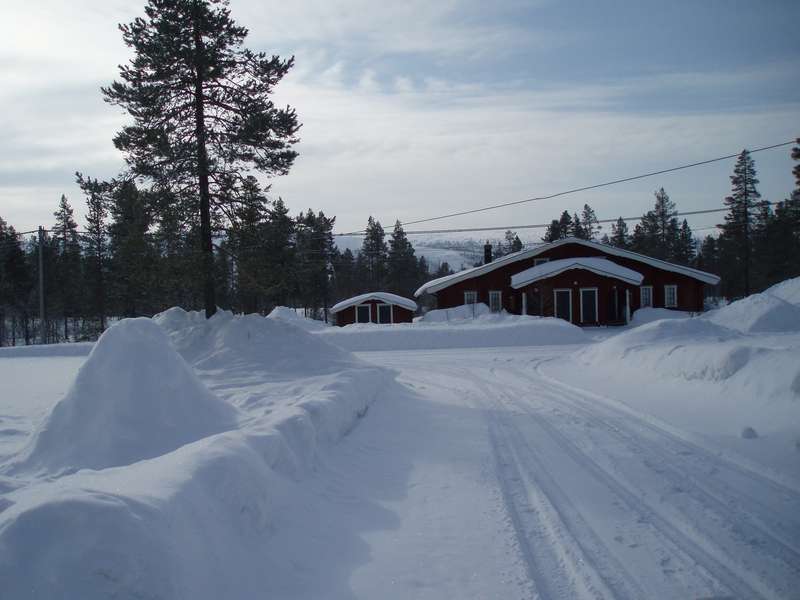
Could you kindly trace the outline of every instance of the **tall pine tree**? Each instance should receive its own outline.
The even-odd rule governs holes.
[[[249,31],[232,21],[227,0],[149,0],[145,8],[145,17],[120,26],[125,44],[134,50],[135,55],[128,65],[119,67],[121,80],[102,90],[108,102],[125,108],[134,120],[134,124],[124,127],[114,139],[115,145],[125,153],[127,162],[134,175],[152,179],[156,186],[174,192],[174,200],[190,204],[199,216],[204,278],[204,301],[207,318],[215,312],[214,259],[212,244],[212,224],[215,216],[230,220],[232,206],[239,200],[245,172],[253,169],[272,176],[287,173],[297,154],[292,148],[299,127],[294,109],[278,109],[270,98],[273,89],[293,65],[293,57],[287,60],[250,51],[242,46]]]

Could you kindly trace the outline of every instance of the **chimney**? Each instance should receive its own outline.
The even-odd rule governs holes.
[[[484,246],[484,264],[488,264],[492,262],[493,258],[492,253],[492,247],[491,243],[487,240],[486,244]]]

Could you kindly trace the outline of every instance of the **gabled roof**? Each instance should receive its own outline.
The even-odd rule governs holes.
[[[430,281],[423,285],[415,292],[414,296],[418,297],[425,293],[435,293],[456,283],[483,275],[501,267],[523,260],[534,257],[547,251],[568,244],[575,244],[597,249],[610,255],[637,261],[662,270],[678,273],[695,279],[707,284],[716,285],[721,279],[716,275],[688,267],[649,257],[630,251],[597,242],[570,237],[549,243],[543,243],[531,248],[504,256],[490,263],[461,271],[457,273]]]
[[[398,295],[385,292],[370,292],[344,300],[333,306],[330,310],[331,313],[336,313],[347,308],[358,305],[369,300],[376,300],[384,303],[397,305],[412,311],[417,311],[417,304],[412,300]]]
[[[516,274],[511,277],[511,287],[518,289],[536,281],[552,277],[572,269],[583,269],[602,276],[615,278],[633,285],[640,285],[643,279],[643,274],[601,257],[577,257],[550,261],[535,266]]]

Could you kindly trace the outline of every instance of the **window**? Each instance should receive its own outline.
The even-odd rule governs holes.
[[[364,304],[356,307],[356,323],[369,323],[371,320],[371,306],[368,304]]]
[[[640,286],[640,307],[652,307],[653,305],[652,286]]]
[[[664,294],[665,298],[664,305],[667,308],[673,308],[678,306],[677,291],[677,285],[664,285]]]
[[[534,266],[537,266],[544,263],[549,262],[549,258],[535,258],[534,261]]]
[[[378,324],[389,324],[393,323],[392,305],[388,304],[381,304],[377,306],[378,310]]]
[[[478,303],[477,302],[477,292],[473,290],[474,291],[464,291],[464,305],[474,304]]]
[[[497,290],[491,290],[489,293],[489,300],[490,310],[493,312],[500,312],[502,309],[502,292]]]

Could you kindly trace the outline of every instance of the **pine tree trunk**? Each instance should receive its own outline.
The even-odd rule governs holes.
[[[201,250],[203,258],[204,278],[204,301],[206,318],[210,318],[216,311],[216,305],[214,283],[214,272],[210,211],[209,175],[204,116],[203,85],[203,41],[197,20],[195,20],[193,32],[194,34],[196,73],[195,84],[195,133],[197,141],[197,153],[200,202],[201,240]]]

